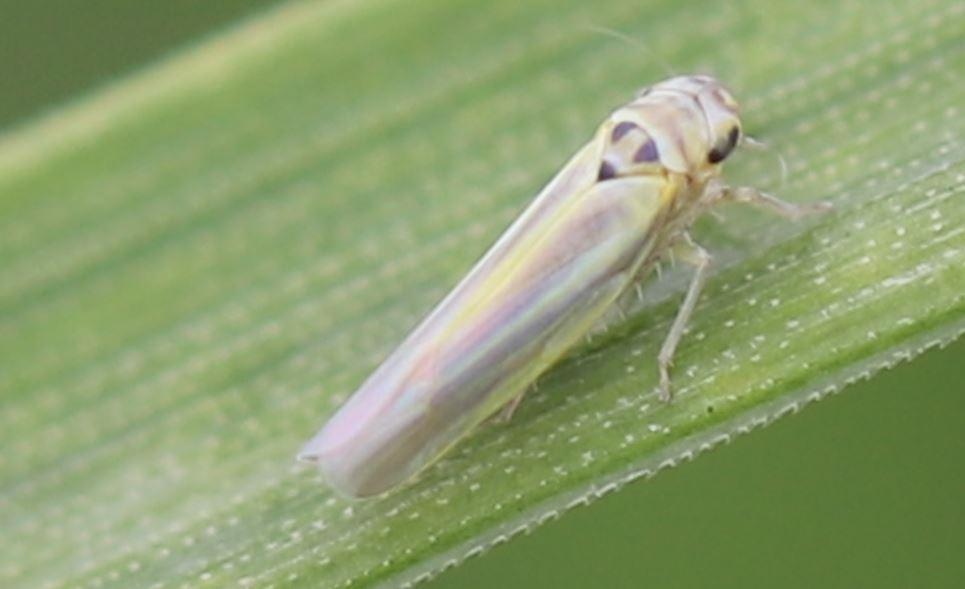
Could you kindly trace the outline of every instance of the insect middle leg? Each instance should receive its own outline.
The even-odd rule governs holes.
[[[680,307],[658,355],[658,365],[660,376],[660,380],[658,392],[661,400],[666,402],[671,400],[672,396],[671,385],[669,373],[677,347],[696,306],[701,291],[706,281],[712,258],[708,252],[694,242],[688,234],[684,233],[679,240],[671,247],[671,252],[675,259],[681,260],[693,266],[695,270],[683,302]]]

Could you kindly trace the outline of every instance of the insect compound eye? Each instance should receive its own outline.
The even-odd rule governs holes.
[[[740,137],[740,130],[735,126],[730,129],[726,138],[719,144],[712,149],[708,154],[708,160],[712,165],[720,162],[727,158],[736,146]]]

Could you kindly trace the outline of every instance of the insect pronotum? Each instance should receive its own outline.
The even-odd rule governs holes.
[[[707,252],[692,240],[687,230],[699,215],[721,202],[741,202],[761,206],[791,219],[829,209],[828,204],[794,205],[750,187],[729,187],[721,180],[721,164],[743,140],[737,102],[720,82],[708,76],[678,76],[642,90],[631,102],[615,110],[447,297],[429,314],[301,451],[299,458],[316,463],[332,486],[343,494],[360,498],[388,491],[426,467],[481,422],[501,409],[509,416],[531,383],[597,324],[622,294],[646,277],[661,258],[669,256],[694,266],[693,278],[658,356],[660,398],[671,399],[670,370],[675,350],[698,299],[711,259]]]

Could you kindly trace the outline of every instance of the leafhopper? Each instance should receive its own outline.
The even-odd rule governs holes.
[[[706,279],[711,258],[687,233],[695,218],[721,202],[744,202],[793,218],[829,209],[826,203],[797,206],[753,188],[727,186],[721,179],[722,164],[744,139],[736,101],[721,83],[709,76],[678,76],[642,90],[631,102],[615,110],[460,282],[413,331],[303,449],[298,458],[316,463],[333,488],[355,498],[383,493],[413,477],[484,420],[502,410],[508,417],[529,386],[598,323],[624,293],[646,277],[663,257],[691,264],[696,271],[658,356],[659,396],[666,401],[671,397],[670,369],[674,354]]]

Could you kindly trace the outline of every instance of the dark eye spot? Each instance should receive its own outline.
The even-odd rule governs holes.
[[[740,131],[736,126],[732,127],[722,145],[715,146],[708,154],[708,161],[713,164],[718,163],[728,157],[736,146],[739,139]]]
[[[601,164],[598,174],[598,181],[604,181],[612,178],[616,176],[616,171],[613,165],[609,161],[604,160]]]
[[[715,147],[710,151],[708,155],[708,159],[709,163],[714,164],[718,163],[722,161],[729,155],[728,151],[721,150]]]
[[[639,127],[635,123],[628,121],[624,121],[617,124],[613,129],[611,134],[611,138],[614,143],[618,142],[622,138],[626,135],[626,134]]]
[[[657,147],[652,138],[650,138],[637,150],[633,157],[633,161],[636,163],[654,162],[659,159],[659,155]]]

